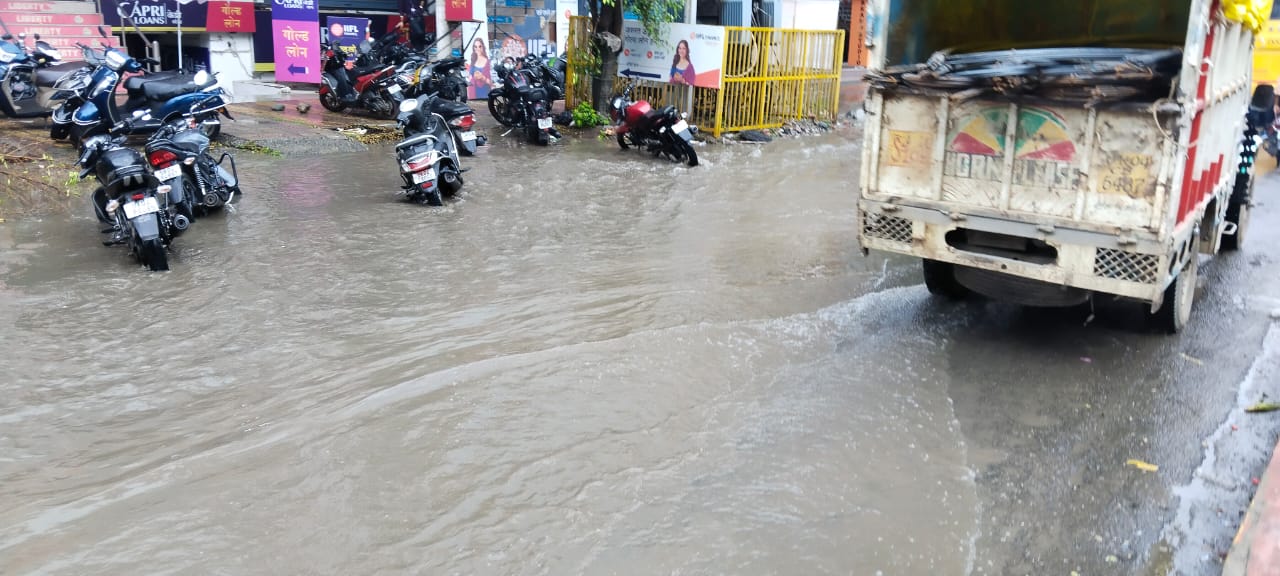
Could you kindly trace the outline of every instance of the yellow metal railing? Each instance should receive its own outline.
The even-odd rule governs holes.
[[[844,30],[799,30],[763,28],[726,27],[726,44],[722,69],[724,74],[723,87],[719,92],[716,121],[713,133],[717,136],[724,132],[780,127],[785,121],[808,118],[831,121],[837,116],[844,38]]]
[[[646,100],[656,107],[670,105],[683,108],[690,89],[694,90],[690,121],[717,136],[727,132],[781,127],[786,121],[804,119],[833,121],[837,117],[845,32],[840,30],[798,30],[767,28],[725,27],[726,37],[722,68],[723,88],[694,88],[646,80],[614,79],[614,93],[621,93],[629,83],[634,82],[633,98]],[[587,86],[582,92],[575,92],[573,79],[568,91],[576,95],[565,103],[571,107],[589,98],[590,45],[591,28],[587,17],[573,17],[571,23],[568,63],[570,77]]]

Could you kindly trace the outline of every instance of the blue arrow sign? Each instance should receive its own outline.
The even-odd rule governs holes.
[[[291,64],[288,66],[288,70],[291,74],[298,75],[302,75],[307,73],[308,69],[307,67]]]
[[[662,75],[651,73],[643,72],[627,69],[619,72],[620,75],[630,77],[640,77],[645,78],[660,79]]]
[[[489,23],[502,24],[509,24],[513,21],[511,16],[494,15],[488,17]]]

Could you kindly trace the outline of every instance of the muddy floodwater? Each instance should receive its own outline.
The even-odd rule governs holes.
[[[917,282],[857,253],[854,207],[858,148],[848,134],[811,140],[702,148],[703,166],[690,170],[587,139],[536,150],[501,138],[471,163],[463,196],[442,209],[405,204],[394,196],[399,179],[387,148],[302,158],[239,155],[247,196],[238,212],[200,220],[174,244],[171,273],[145,273],[118,248],[105,248],[89,211],[0,227],[0,313],[5,351],[0,364],[0,573],[148,574],[666,574],[963,573],[972,561],[977,505],[963,440],[937,367],[914,359],[937,345],[933,327],[913,321],[926,297]]]

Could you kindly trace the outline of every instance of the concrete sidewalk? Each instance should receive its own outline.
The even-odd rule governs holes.
[[[1224,564],[1223,576],[1280,576],[1280,445],[1277,445],[1270,462],[1262,477],[1259,487],[1247,511]]]

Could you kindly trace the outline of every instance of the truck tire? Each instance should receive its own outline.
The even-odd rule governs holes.
[[[1164,333],[1174,334],[1183,330],[1189,321],[1194,302],[1198,272],[1198,255],[1193,252],[1189,260],[1174,280],[1165,290],[1162,304],[1159,309],[1149,316],[1152,327]]]
[[[954,271],[954,265],[949,263],[925,259],[922,262],[922,268],[925,284],[928,290],[932,294],[945,297],[954,300],[962,299],[969,294],[969,290],[957,282]]]
[[[1238,251],[1243,244],[1248,227],[1251,197],[1255,179],[1247,175],[1241,175],[1241,178],[1248,178],[1248,183],[1244,185],[1238,181],[1237,188],[1230,197],[1225,217],[1227,221],[1236,225],[1236,234],[1223,236],[1220,245],[1221,251]]]

